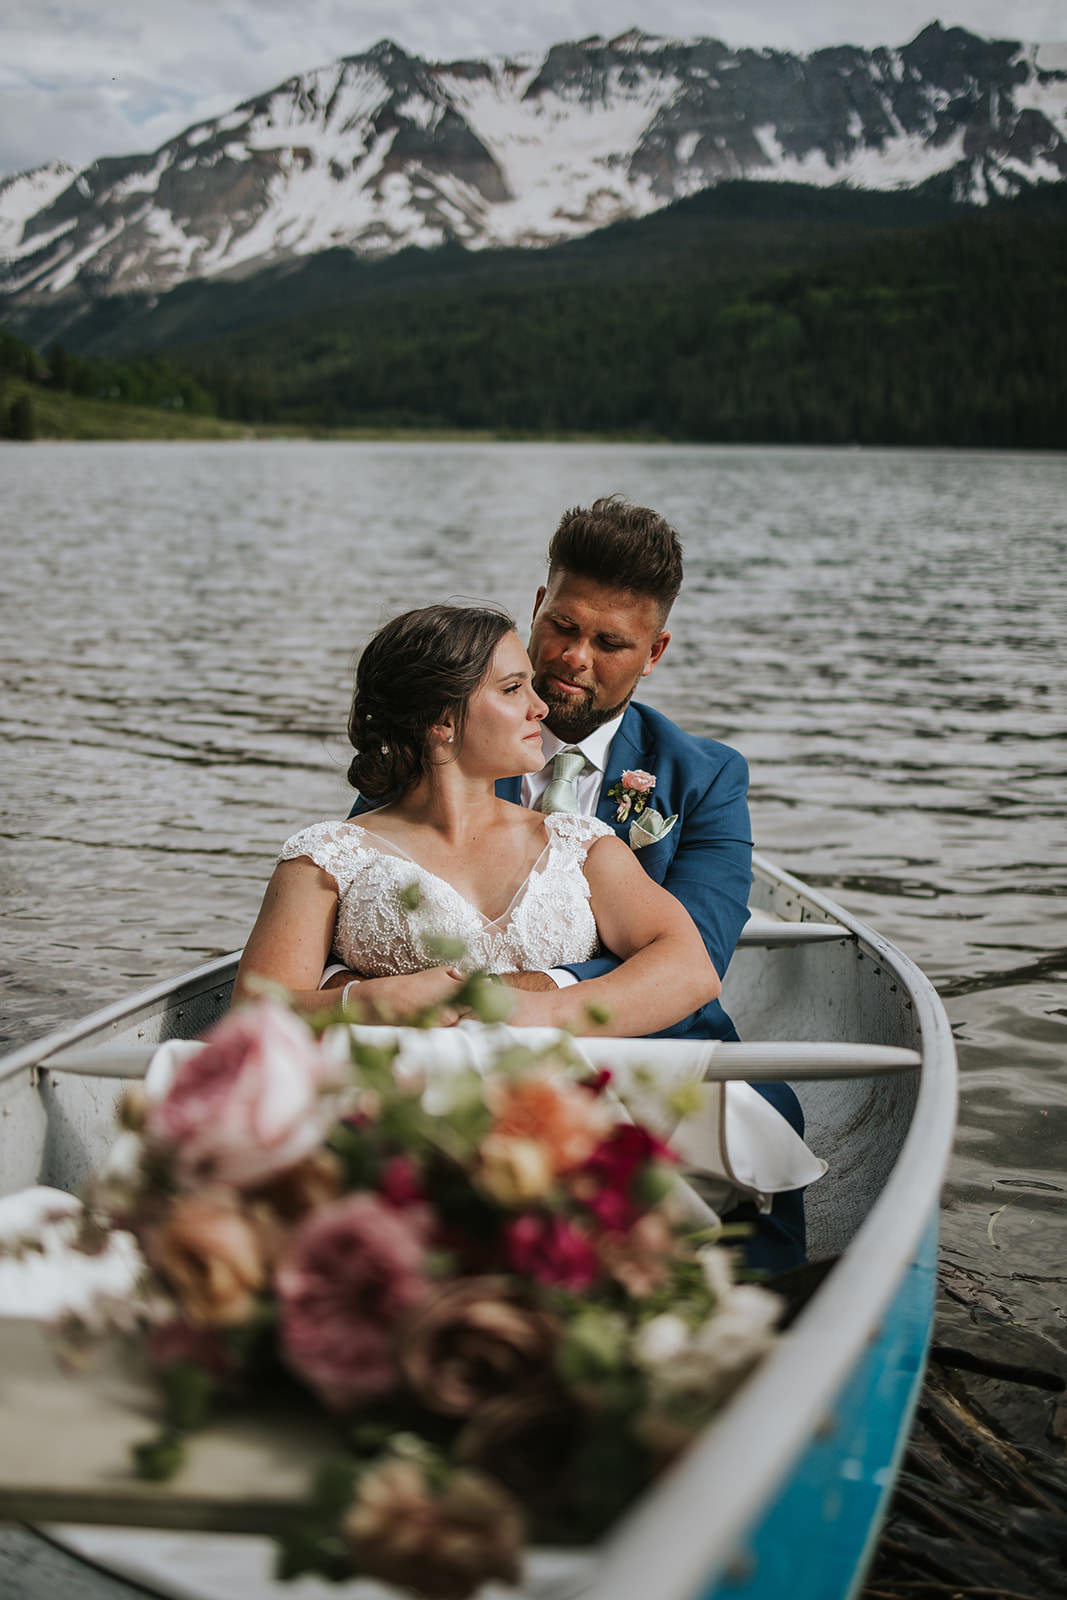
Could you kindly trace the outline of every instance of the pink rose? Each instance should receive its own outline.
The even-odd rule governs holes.
[[[568,1219],[558,1216],[526,1214],[509,1224],[506,1230],[506,1246],[509,1263],[513,1270],[543,1283],[579,1292],[595,1281],[602,1273],[597,1255],[587,1234]]]
[[[656,784],[656,776],[645,771],[639,769],[624,771],[621,776],[621,784],[624,788],[631,789],[639,793],[650,793]]]
[[[300,1226],[276,1275],[283,1352],[290,1366],[334,1409],[344,1410],[389,1391],[398,1379],[394,1356],[396,1324],[426,1294],[428,1285],[423,1270],[427,1219],[424,1207],[400,1210],[378,1196],[365,1192],[344,1197],[316,1211]]]
[[[181,1064],[165,1097],[147,1109],[146,1126],[151,1137],[175,1147],[180,1178],[189,1185],[213,1179],[242,1189],[258,1185],[297,1164],[321,1142],[329,1122],[321,1097],[337,1072],[307,1025],[279,1002],[265,1001],[231,1014],[207,1034],[201,1051]]]

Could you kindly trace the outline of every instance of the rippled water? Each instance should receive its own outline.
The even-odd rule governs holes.
[[[1067,770],[1067,457],[1011,454],[585,446],[284,444],[46,445],[0,449],[6,551],[0,571],[3,769],[0,785],[0,1037],[13,1043],[244,941],[276,846],[301,823],[347,810],[344,726],[354,648],[381,619],[402,607],[448,596],[493,597],[525,617],[542,572],[545,541],[563,507],[616,489],[667,512],[684,535],[688,578],[673,620],[675,639],[646,696],[689,728],[737,744],[751,760],[754,826],[760,849],[836,896],[903,946],[939,985],[957,1030],[963,1079],[960,1133],[946,1197],[945,1248],[995,1283],[1021,1322],[1067,1346],[1063,1288],[1067,1240],[1067,1020],[1064,811]]]

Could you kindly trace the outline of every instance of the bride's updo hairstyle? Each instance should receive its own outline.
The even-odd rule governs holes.
[[[470,698],[487,674],[497,643],[516,626],[509,614],[497,608],[435,605],[403,613],[383,626],[364,649],[358,664],[347,734],[356,752],[348,771],[349,782],[368,798],[377,799],[402,794],[428,773],[430,766],[428,730],[449,715],[454,725],[457,754]]]

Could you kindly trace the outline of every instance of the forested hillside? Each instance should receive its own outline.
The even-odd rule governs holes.
[[[624,224],[547,251],[404,253],[388,262],[368,263],[340,251],[237,283],[190,284],[151,304],[130,301],[91,306],[64,337],[96,352],[165,356],[167,370],[184,369],[221,416],[304,425],[476,428],[512,432],[596,432],[695,440],[1067,447],[1067,185],[979,211],[949,205],[935,194],[862,194],[774,185],[724,185],[641,222]]]

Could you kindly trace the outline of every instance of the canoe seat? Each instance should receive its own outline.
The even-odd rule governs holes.
[[[708,1049],[708,1060],[704,1070],[705,1081],[760,1081],[853,1078],[914,1071],[922,1062],[915,1050],[862,1043],[803,1041],[721,1042]],[[156,1046],[106,1046],[89,1048],[79,1047],[65,1049],[40,1063],[48,1071],[106,1078],[142,1079]],[[639,1050],[639,1041],[626,1040],[629,1054]],[[620,1041],[613,1041],[617,1054]]]
[[[849,929],[836,921],[796,921],[780,919],[760,910],[753,910],[747,923],[738,940],[738,947],[759,947],[770,948],[834,942],[853,937]]]

